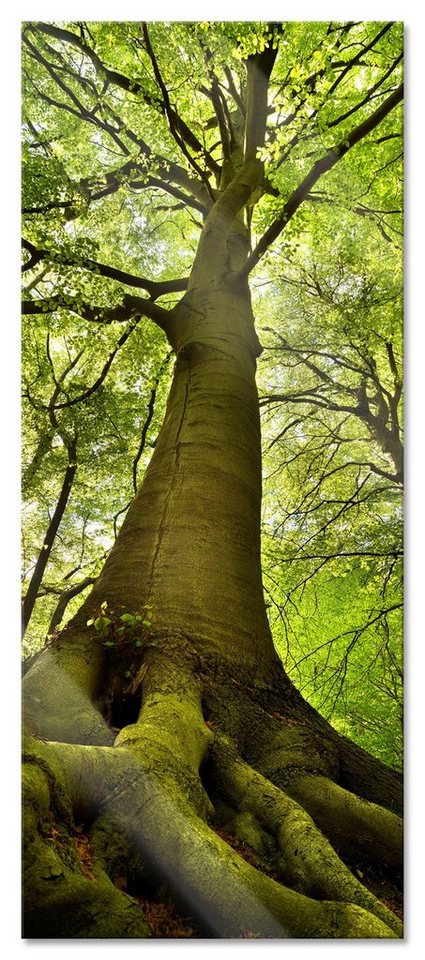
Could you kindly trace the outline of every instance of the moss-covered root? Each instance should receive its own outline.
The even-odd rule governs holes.
[[[115,741],[115,752],[139,759],[146,770],[151,766],[163,771],[164,781],[175,782],[204,819],[212,812],[211,803],[202,785],[199,775],[200,766],[207,754],[212,735],[203,718],[200,681],[194,674],[192,665],[184,660],[184,650],[179,662],[176,658],[169,658],[152,650],[145,663],[148,668],[143,685],[142,705],[137,723],[127,725],[118,734]]]
[[[393,938],[397,935],[381,920],[362,909],[346,903],[321,902],[290,890],[263,874],[244,860],[197,815],[178,784],[165,781],[151,769],[139,783],[119,788],[108,802],[108,814],[130,835],[135,846],[157,875],[170,886],[176,899],[195,919],[199,927],[212,937],[307,938]]]
[[[403,778],[401,772],[395,771],[368,753],[352,740],[337,734],[334,732],[338,754],[338,760],[339,774],[338,781],[344,788],[358,796],[378,805],[391,810],[397,814],[403,816]]]
[[[229,741],[221,737],[211,752],[211,763],[215,773],[215,786],[235,808],[249,810],[256,818],[260,824],[275,834],[282,856],[282,865],[285,878],[298,889],[316,897],[352,903],[368,911],[393,930],[395,936],[402,936],[402,927],[399,920],[356,879],[338,856],[326,837],[320,832],[307,812],[296,802],[254,770],[239,757]]]
[[[288,784],[287,790],[290,795],[300,802],[324,832],[337,844],[352,846],[366,852],[370,858],[395,867],[401,866],[403,855],[403,824],[401,818],[382,807],[358,797],[323,776],[305,775]]]
[[[51,807],[57,803],[57,796],[52,788],[51,772],[29,762],[24,768],[23,778],[24,792],[24,866],[23,887],[24,903],[23,936],[27,938],[145,938],[151,936],[151,931],[137,903],[117,889],[101,868],[92,862],[86,846],[84,849],[85,856],[81,856],[82,840],[77,841],[70,822],[66,826],[67,814],[62,808],[57,823]]]
[[[74,846],[71,808],[92,816],[98,811],[129,840],[132,848],[152,873],[165,881],[181,904],[188,909],[202,931],[213,937],[314,938],[393,938],[397,936],[386,922],[352,903],[319,901],[284,887],[249,864],[209,827],[205,819],[211,804],[199,779],[199,768],[209,750],[212,736],[202,717],[199,681],[182,665],[170,673],[154,652],[150,659],[139,720],[121,731],[114,748],[51,743],[30,745],[25,802],[26,830],[26,936],[97,937],[146,937],[150,932],[134,901],[116,888],[104,872],[111,862],[110,850],[96,862],[96,846],[91,850],[92,876],[85,875]],[[52,834],[48,813],[54,811],[53,821],[69,824],[64,833]]]
[[[102,670],[103,654],[88,638],[78,636],[73,644],[60,640],[54,646],[46,647],[36,659],[23,680],[23,712],[28,731],[47,740],[105,745],[112,744],[114,738],[105,721],[92,703],[98,689],[99,677]]]
[[[134,849],[153,873],[170,886],[176,898],[193,916],[202,930],[214,937],[348,937],[393,937],[393,933],[385,923],[362,910],[356,912],[350,904],[321,903],[287,889],[257,870],[240,857],[204,821],[208,809],[199,778],[199,765],[206,757],[212,735],[203,721],[198,680],[182,664],[174,671],[167,671],[165,684],[163,662],[153,654],[149,664],[139,721],[121,730],[114,749],[86,747],[62,746],[59,751],[65,750],[69,783],[76,782],[70,771],[74,760],[81,772],[81,757],[73,757],[83,749],[84,757],[94,753],[108,762],[104,780],[108,782],[108,790],[102,795],[101,812],[117,826],[121,834],[128,837]]]

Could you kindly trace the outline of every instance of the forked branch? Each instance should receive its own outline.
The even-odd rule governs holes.
[[[403,84],[401,84],[368,118],[356,127],[341,141],[315,162],[307,175],[293,192],[284,205],[281,214],[273,222],[263,235],[240,274],[248,275],[280,234],[306,198],[314,185],[324,174],[332,169],[335,165],[348,151],[365,137],[403,100]]]

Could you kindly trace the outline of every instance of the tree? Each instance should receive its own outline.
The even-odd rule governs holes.
[[[339,729],[350,732],[374,754],[399,767],[402,757],[402,577],[403,547],[402,528],[401,327],[399,314],[401,286],[399,248],[358,217],[349,219],[339,210],[335,216],[316,214],[307,245],[302,235],[295,262],[276,263],[262,298],[264,355],[260,385],[265,391],[259,402],[264,414],[264,470],[267,477],[263,540],[263,571],[271,608],[275,643],[293,680]],[[285,335],[270,323],[278,301],[286,314]],[[341,244],[341,215],[343,234],[351,239]]]
[[[138,401],[128,370],[144,360],[143,414],[130,453],[133,488],[171,349],[176,357],[165,413],[149,462],[114,543],[81,606],[34,659],[24,679],[25,936],[145,938],[155,931],[154,903],[171,897],[175,908],[188,914],[199,935],[219,937],[400,937],[400,919],[355,874],[362,852],[396,874],[401,861],[401,777],[337,731],[304,700],[286,675],[273,644],[263,593],[260,544],[261,482],[260,418],[255,372],[261,347],[254,323],[249,282],[253,270],[292,230],[318,183],[331,193],[338,167],[348,175],[389,165],[399,138],[401,37],[398,24],[340,23],[239,24],[33,23],[24,26],[24,212],[26,216],[24,316],[29,320],[31,352],[26,390],[31,413],[29,478],[40,470],[47,503],[57,497],[37,560],[29,547],[31,573],[24,611],[29,622],[52,567],[59,535],[65,557],[70,505],[102,454],[101,426],[108,417],[109,442],[119,461],[127,447]],[[100,463],[95,507],[121,476],[107,478]],[[82,517],[83,542],[96,536]],[[75,596],[89,585],[85,576],[72,586]],[[110,371],[116,373],[111,395],[103,389]],[[55,457],[60,480],[43,467]],[[99,533],[96,563],[105,551]],[[35,440],[36,417],[44,429]],[[70,599],[62,583],[60,603]]]

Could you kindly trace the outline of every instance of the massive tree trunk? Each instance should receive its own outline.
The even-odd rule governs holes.
[[[399,869],[402,850],[400,777],[341,737],[305,702],[287,678],[273,647],[263,596],[260,557],[261,466],[259,413],[255,379],[256,357],[261,349],[255,332],[248,285],[240,271],[248,255],[248,241],[241,213],[262,174],[260,163],[250,160],[224,191],[207,218],[186,295],[168,317],[167,334],[176,354],[175,371],[164,422],[150,465],[98,581],[73,620],[40,655],[25,677],[25,935],[29,937],[145,937],[153,934],[146,903],[167,896],[192,919],[197,935],[218,937],[389,938],[401,936],[400,920],[346,866],[365,854],[395,873]]]

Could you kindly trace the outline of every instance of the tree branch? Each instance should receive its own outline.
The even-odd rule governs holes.
[[[94,584],[97,578],[92,576],[87,576],[80,582],[60,592],[60,595],[56,606],[51,617],[47,632],[48,636],[52,635],[61,622],[63,618],[66,609],[71,599],[72,599],[89,586]]]
[[[150,294],[150,298],[153,302],[159,297],[172,292],[183,292],[187,287],[188,278],[181,278],[173,280],[157,281],[152,281],[109,266],[89,258],[80,258],[77,253],[76,257],[53,254],[48,250],[36,248],[34,244],[24,238],[21,246],[31,254],[31,263],[25,265],[24,269],[29,269],[37,264],[40,260],[45,259],[57,264],[82,267],[94,273],[133,287],[144,289]]]
[[[105,380],[113,361],[119,350],[126,342],[137,325],[140,318],[136,318],[129,326],[119,339],[115,347],[111,352],[104,365],[99,375],[91,386],[77,396],[62,402],[53,404],[55,410],[71,407],[90,398],[99,388]]]
[[[59,109],[65,109],[84,121],[99,127],[107,132],[115,141],[124,155],[128,156],[130,152],[128,148],[118,136],[118,130],[123,133],[138,147],[146,162],[143,171],[144,176],[149,173],[146,164],[154,159],[156,170],[164,180],[164,190],[169,181],[173,182],[182,187],[208,208],[214,199],[207,176],[202,172],[202,177],[191,177],[187,170],[175,162],[154,154],[150,147],[121,121],[116,128],[96,117],[93,111],[88,111],[77,99],[73,93],[66,88],[73,101],[78,104],[78,109],[49,97],[43,92],[37,89],[37,95]],[[52,74],[52,67],[41,55],[28,39],[24,37],[28,46],[34,51],[32,55],[40,60],[58,85],[62,88],[66,87],[61,79]],[[48,28],[46,32],[53,32],[59,28],[42,25]],[[126,80],[128,85],[123,88],[130,90],[132,83],[126,78],[121,78]],[[29,24],[27,29],[35,31],[37,26]],[[86,53],[91,49],[82,44]],[[98,69],[102,69],[100,60]],[[65,31],[70,37],[75,36]]]
[[[74,46],[90,59],[97,72],[105,78],[105,82],[111,83],[134,95],[140,94],[147,105],[152,106],[159,110],[169,118],[182,139],[196,152],[204,156],[206,164],[215,173],[219,173],[219,166],[206,150],[193,132],[168,102],[167,108],[165,101],[159,97],[154,97],[144,90],[141,84],[137,81],[129,78],[115,70],[108,68],[89,45],[75,34],[68,30],[46,23],[38,22],[30,26],[34,31],[38,30],[42,33],[52,36]]]
[[[286,202],[279,216],[266,231],[241,272],[241,275],[248,275],[256,265],[272,243],[277,238],[309,193],[315,183],[339,161],[348,151],[365,137],[403,100],[403,83],[384,102],[380,107],[346,136],[344,140],[329,150],[325,155],[315,162],[308,174],[294,191]]]
[[[36,315],[51,312],[61,308],[73,312],[89,321],[104,324],[109,324],[113,322],[123,322],[137,316],[145,316],[152,320],[162,329],[166,332],[168,328],[172,311],[168,311],[156,304],[152,300],[128,295],[124,297],[123,302],[115,307],[109,308],[101,306],[93,306],[74,298],[57,295],[44,299],[36,299],[24,300],[22,304],[22,314],[27,315]]]
[[[269,80],[278,52],[277,46],[272,47],[270,40],[262,52],[249,56],[246,61],[247,77],[247,84],[245,138],[245,161],[256,159],[257,149],[264,145],[267,119],[267,100]],[[273,25],[281,30],[282,25]],[[273,34],[275,40],[276,33],[274,29]]]
[[[374,94],[391,75],[403,58],[402,52],[393,62],[383,76],[369,89],[367,94],[361,100],[348,110],[333,120],[329,122],[328,127],[330,129],[338,125],[356,112],[370,101]]]
[[[185,142],[181,135],[181,121],[178,115],[171,105],[167,88],[163,81],[158,62],[152,47],[146,22],[141,23],[146,50],[152,65],[155,78],[163,97],[162,103],[164,112],[167,119],[170,131],[175,141],[181,150],[183,154],[200,178],[206,185],[209,191],[210,187],[207,176],[193,157],[188,150]],[[220,165],[212,160],[214,171],[216,175],[220,175]],[[196,151],[204,153],[204,151],[201,144],[197,141]]]
[[[137,493],[137,471],[139,462],[146,445],[148,431],[154,415],[156,398],[159,384],[162,374],[172,355],[170,351],[161,365],[155,378],[153,387],[152,387],[148,403],[147,415],[143,424],[141,434],[139,446],[133,461],[132,469],[133,485],[134,493]]]
[[[351,60],[346,63],[344,68],[332,85],[327,93],[327,97],[331,96],[334,91],[342,82],[354,65],[358,64],[365,54],[375,47],[381,38],[394,26],[394,22],[390,21],[383,26],[367,45],[362,45],[360,50]]]

